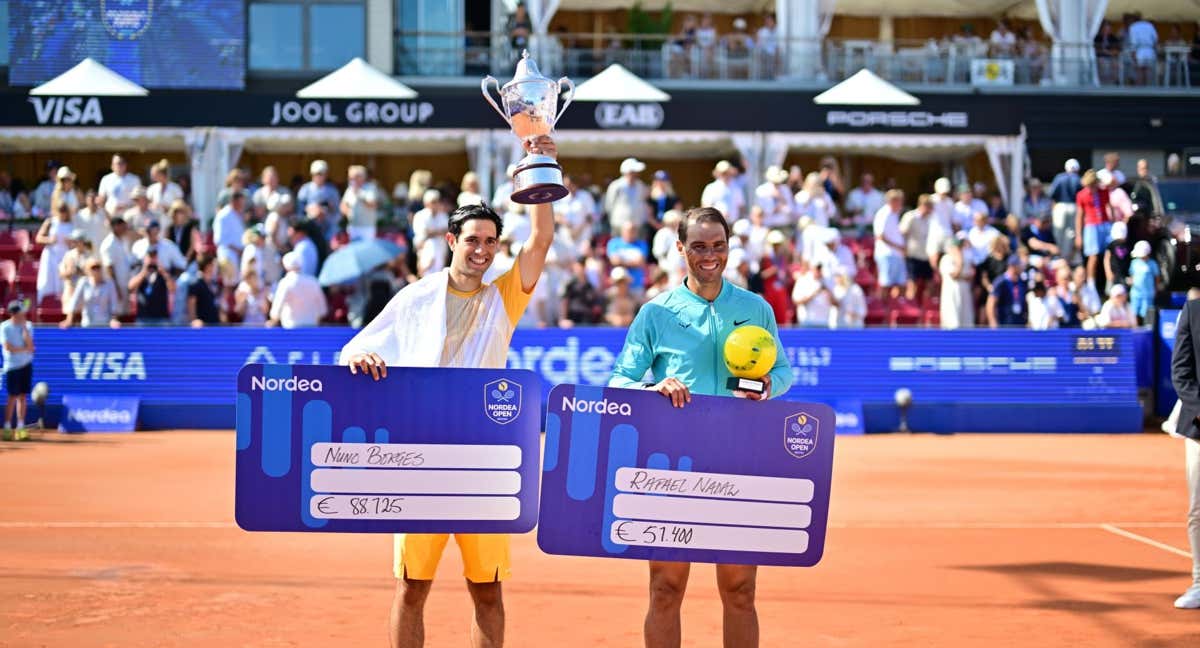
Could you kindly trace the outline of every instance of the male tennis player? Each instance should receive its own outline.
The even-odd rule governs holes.
[[[737,397],[759,400],[784,394],[792,383],[792,371],[780,343],[773,311],[762,297],[733,285],[723,278],[729,250],[729,226],[720,212],[712,208],[692,208],[679,223],[677,248],[686,259],[687,275],[684,284],[653,299],[643,307],[630,326],[624,346],[616,362],[609,386],[652,389],[669,398],[675,407],[685,407],[693,393]],[[643,629],[646,648],[677,648],[681,642],[680,610],[690,572],[690,563],[649,561],[650,602]],[[768,389],[764,394],[728,390],[726,386],[730,374],[725,366],[723,349],[726,338],[737,327],[749,324],[763,327],[774,335],[779,351],[775,365],[763,379]],[[756,648],[759,634],[755,602],[756,565],[716,565],[718,587],[723,605],[724,647]],[[648,385],[641,380],[651,370],[655,383]]]
[[[502,220],[491,208],[480,204],[460,207],[450,216],[446,240],[453,256],[449,267],[402,289],[377,316],[342,349],[340,359],[353,372],[367,374],[377,380],[387,375],[387,366],[414,366],[504,368],[513,329],[528,305],[554,236],[554,218],[551,204],[531,205],[531,232],[511,270],[489,285],[482,278],[492,263],[500,243]],[[504,623],[501,582],[510,575],[509,538],[503,534],[455,534],[475,612],[471,632],[472,647],[491,648],[503,645]],[[394,572],[399,582],[390,617],[392,647],[413,648],[424,644],[423,608],[449,534],[403,534],[395,536]],[[525,143],[526,152],[558,157],[555,143],[547,136]]]

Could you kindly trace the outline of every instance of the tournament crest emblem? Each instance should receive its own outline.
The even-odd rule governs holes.
[[[798,459],[803,459],[809,456],[816,448],[820,424],[818,418],[805,412],[801,412],[790,416],[784,420],[785,448],[789,454]]]
[[[134,40],[141,36],[149,27],[152,21],[154,6],[154,0],[101,0],[100,18],[105,28],[117,40]]]
[[[498,424],[506,424],[516,420],[520,413],[522,398],[522,388],[520,384],[507,379],[500,379],[484,384],[484,401],[485,415],[492,421]]]

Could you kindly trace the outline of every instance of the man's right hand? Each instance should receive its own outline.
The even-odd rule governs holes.
[[[387,376],[387,368],[386,364],[381,357],[374,353],[360,353],[351,356],[348,363],[351,373],[356,374],[360,372],[371,375],[376,381]]]
[[[681,408],[691,400],[690,392],[685,384],[674,378],[667,378],[649,389],[656,391],[670,399],[674,407]]]

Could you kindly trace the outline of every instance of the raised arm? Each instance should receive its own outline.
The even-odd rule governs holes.
[[[555,225],[553,209],[550,203],[530,205],[531,225],[531,233],[528,241],[523,244],[517,260],[520,265],[523,291],[531,293],[543,271],[547,254],[553,241]],[[556,159],[558,152],[555,144],[549,136],[540,136],[533,140],[525,140],[524,146],[527,153],[546,155]]]

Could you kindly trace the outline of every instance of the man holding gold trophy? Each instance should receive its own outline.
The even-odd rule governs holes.
[[[625,345],[617,359],[609,387],[653,389],[670,399],[674,407],[685,408],[693,393],[761,400],[783,395],[792,384],[792,372],[785,355],[776,353],[780,345],[772,308],[759,296],[730,284],[723,277],[729,250],[729,227],[721,212],[712,208],[692,208],[679,223],[677,247],[687,261],[687,276],[684,284],[653,299],[640,310],[628,332]],[[643,629],[647,648],[678,647],[681,641],[680,611],[690,571],[690,563],[650,560],[650,603]],[[758,645],[758,623],[754,603],[756,565],[717,564],[717,580],[724,611],[724,645],[742,648]],[[642,382],[648,371],[653,375],[654,383]],[[728,430],[732,441],[738,431]]]
[[[503,110],[487,95],[487,77],[483,84],[484,95],[519,136],[527,154],[515,171],[513,201],[530,205],[531,232],[511,270],[491,284],[482,283],[500,245],[502,218],[486,205],[461,206],[451,215],[446,240],[453,256],[449,267],[402,289],[376,318],[369,323],[342,349],[339,357],[351,370],[379,380],[387,375],[387,366],[504,368],[513,330],[529,303],[553,240],[555,223],[550,203],[566,194],[553,140],[549,136],[555,124],[560,84],[568,87],[564,110],[574,89],[566,78],[556,82],[541,76],[527,52],[517,67],[516,77],[500,91]],[[465,577],[475,610],[471,630],[471,646],[492,648],[503,645],[504,623],[501,583],[510,573],[508,535],[456,533],[455,540],[463,557]],[[397,648],[414,648],[424,645],[423,610],[448,534],[396,534],[394,570],[398,583],[390,620],[391,644]]]

